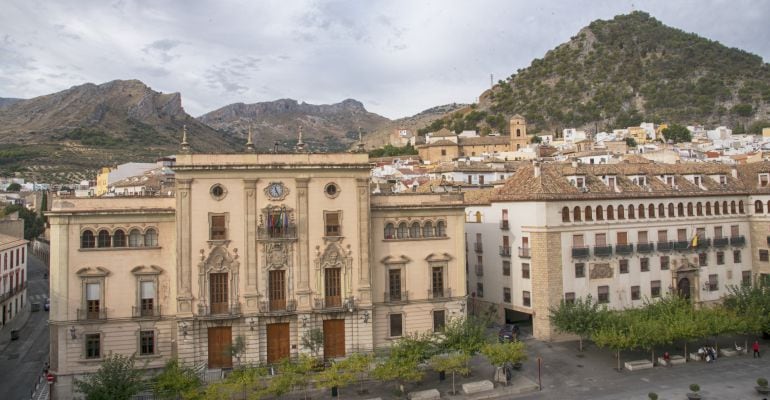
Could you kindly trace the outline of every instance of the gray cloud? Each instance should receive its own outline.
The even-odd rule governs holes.
[[[168,92],[182,92],[185,108],[195,116],[233,102],[267,101],[287,97],[311,103],[332,103],[348,97],[362,100],[370,110],[392,118],[411,115],[431,106],[455,102],[471,102],[489,86],[489,75],[501,80],[565,41],[594,19],[605,19],[637,9],[645,10],[666,24],[755,53],[770,61],[770,25],[770,2],[759,0],[679,0],[591,0],[533,1],[481,0],[476,2],[432,1],[266,0],[235,5],[207,0],[195,2],[153,2],[142,0],[47,2],[32,3],[27,0],[7,0],[0,15],[0,97],[31,97],[54,92],[89,81],[99,83],[115,79],[139,78],[151,87]]]

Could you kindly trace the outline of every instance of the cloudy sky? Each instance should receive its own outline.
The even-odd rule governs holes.
[[[1,0],[0,5],[0,97],[29,98],[58,91],[87,82],[101,83],[116,79],[140,79],[157,91],[182,93],[184,109],[196,116],[234,102],[251,103],[286,98],[317,104],[335,103],[347,98],[360,99],[369,110],[393,119],[411,115],[430,107],[453,102],[471,103],[489,85],[491,73],[497,82],[569,38],[593,20],[644,9],[664,23],[759,55],[770,62],[770,2],[762,0],[629,1],[597,0],[534,1],[508,0],[300,1],[181,1],[77,1]]]

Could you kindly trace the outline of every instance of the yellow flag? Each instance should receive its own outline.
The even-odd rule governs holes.
[[[698,236],[696,232],[693,237],[691,243],[691,247],[695,248],[696,247],[698,246]]]

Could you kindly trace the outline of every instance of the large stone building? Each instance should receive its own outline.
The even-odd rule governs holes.
[[[436,163],[437,162],[451,161],[460,157],[471,157],[489,154],[518,151],[527,147],[530,139],[527,133],[527,126],[524,117],[516,115],[509,120],[510,136],[488,136],[466,137],[455,135],[445,127],[432,135],[424,145],[417,146],[418,152],[421,159]]]
[[[501,189],[479,194],[467,209],[466,237],[469,244],[467,258],[472,311],[495,311],[500,321],[532,318],[535,338],[542,339],[558,338],[548,320],[549,310],[563,299],[568,301],[589,295],[615,309],[639,306],[648,298],[656,298],[675,291],[700,303],[716,302],[727,293],[728,286],[770,281],[770,163],[765,162],[735,167],[706,163],[688,164],[624,163],[608,165],[594,165],[559,163],[522,165]]]
[[[27,283],[27,243],[29,242],[22,237],[12,236],[0,233],[0,277],[0,306],[2,309],[1,327],[13,320],[23,310],[27,300],[26,293]]]
[[[177,156],[175,197],[55,198],[49,216],[51,227],[51,370],[58,376],[55,390],[60,399],[72,393],[72,377],[97,370],[103,357],[109,353],[136,354],[146,368],[159,368],[173,356],[185,363],[212,369],[233,367],[232,345],[243,341],[245,348],[235,356],[236,363],[269,363],[311,351],[303,346],[301,338],[314,328],[323,332],[322,356],[329,359],[386,346],[409,332],[440,331],[448,318],[466,313],[463,194],[437,194],[370,195],[369,186],[370,165],[366,154],[184,154]]]

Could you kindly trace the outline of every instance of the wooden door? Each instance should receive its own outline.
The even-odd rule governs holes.
[[[325,307],[339,307],[342,305],[341,298],[341,275],[340,268],[327,268],[325,271]]]
[[[213,273],[209,275],[210,281],[211,314],[226,314],[228,311],[228,294],[227,296],[228,288],[228,273]]]
[[[278,311],[287,309],[286,308],[285,279],[285,270],[275,270],[269,272],[269,309],[272,311]]]
[[[345,328],[344,319],[323,320],[324,348],[324,359],[343,357],[345,356]]]
[[[289,324],[290,323],[276,323],[267,325],[267,363],[274,363],[290,356]]]
[[[213,327],[208,329],[208,368],[232,368],[232,356],[230,352],[232,341],[231,327]]]

